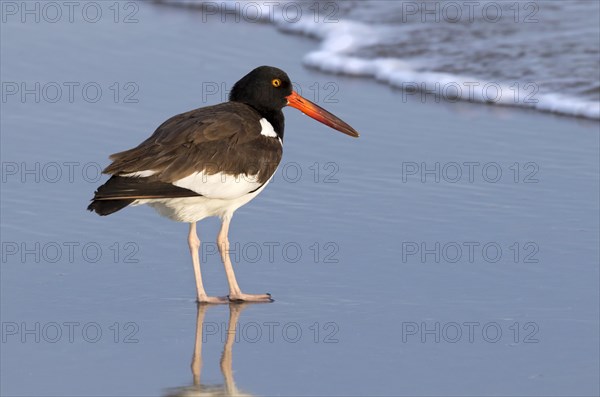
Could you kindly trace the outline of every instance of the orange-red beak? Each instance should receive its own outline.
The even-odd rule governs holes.
[[[288,101],[288,105],[294,107],[310,117],[326,125],[350,136],[355,137],[359,137],[359,133],[349,125],[331,113],[312,102],[302,97],[293,90],[292,94],[286,97]]]

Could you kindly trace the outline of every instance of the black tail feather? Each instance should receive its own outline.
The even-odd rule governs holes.
[[[187,189],[168,183],[141,177],[126,177],[113,175],[106,183],[99,187],[95,193],[91,203],[87,209],[101,215],[108,215],[118,211],[132,203],[138,199],[151,199],[200,196],[199,194]]]
[[[124,208],[135,201],[135,199],[123,199],[121,200],[93,200],[87,208],[89,211],[93,211],[102,216],[108,215],[118,211]]]

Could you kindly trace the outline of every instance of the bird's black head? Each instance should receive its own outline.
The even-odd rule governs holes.
[[[262,117],[269,121],[280,138],[283,137],[284,120],[282,108],[288,105],[301,111],[310,117],[341,132],[353,137],[358,137],[359,133],[346,123],[331,113],[293,91],[291,81],[285,72],[277,68],[266,66],[262,66],[253,70],[237,82],[233,87],[229,97],[230,101],[240,102],[250,106],[259,112]]]
[[[233,87],[229,97],[230,101],[241,102],[251,106],[257,110],[262,114],[267,114],[280,111],[288,102],[286,97],[292,93],[292,84],[290,79],[286,73],[278,68],[267,66],[261,66],[256,68],[238,81]]]

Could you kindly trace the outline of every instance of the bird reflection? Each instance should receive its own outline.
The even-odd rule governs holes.
[[[232,365],[232,349],[235,338],[239,317],[242,312],[249,304],[245,303],[240,304],[234,303],[229,303],[229,317],[226,338],[222,355],[221,354],[220,366],[224,379],[224,384],[208,385],[201,383],[201,371],[203,363],[202,356],[203,325],[206,312],[208,305],[202,304],[197,304],[197,314],[196,331],[194,349],[192,357],[191,368],[193,380],[193,385],[171,389],[167,392],[166,397],[182,397],[245,396],[252,396],[246,393],[240,392],[237,388],[233,378]]]

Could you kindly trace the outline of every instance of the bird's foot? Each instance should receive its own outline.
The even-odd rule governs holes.
[[[197,297],[197,303],[202,304],[222,304],[229,303],[229,300],[227,296],[214,296],[200,295],[202,296]]]
[[[230,302],[236,303],[251,302],[273,302],[273,300],[270,293],[262,294],[246,294],[239,292],[241,293],[231,294],[228,297]]]

